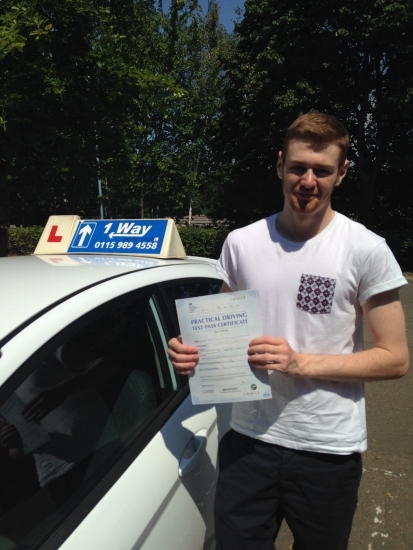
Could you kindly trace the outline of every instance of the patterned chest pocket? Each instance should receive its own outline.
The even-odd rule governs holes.
[[[298,293],[296,307],[312,314],[329,314],[331,311],[334,295],[336,283],[336,279],[306,274],[302,274]]]

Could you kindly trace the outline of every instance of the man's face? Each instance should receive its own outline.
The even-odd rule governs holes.
[[[321,148],[310,142],[296,140],[289,143],[285,159],[280,151],[277,164],[277,172],[282,181],[283,192],[286,202],[296,213],[309,214],[328,209],[331,201],[331,196],[335,187],[339,185],[347,172],[348,164],[347,159],[340,167],[340,150],[337,145],[331,144]]]

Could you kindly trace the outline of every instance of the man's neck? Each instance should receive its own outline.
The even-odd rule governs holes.
[[[284,207],[283,211],[276,217],[276,228],[279,234],[286,239],[295,242],[302,242],[310,239],[322,232],[333,219],[336,213],[329,206],[328,210],[321,215],[318,213],[313,215],[297,213],[288,208]]]

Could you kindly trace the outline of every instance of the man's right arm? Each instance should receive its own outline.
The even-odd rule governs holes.
[[[198,349],[193,346],[189,346],[182,343],[181,336],[172,339],[168,343],[167,353],[177,373],[183,375],[187,375],[191,374],[192,370],[197,364],[199,360],[199,356]],[[224,282],[221,288],[221,293],[226,292],[232,292],[231,288]]]

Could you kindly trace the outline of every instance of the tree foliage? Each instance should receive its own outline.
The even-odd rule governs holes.
[[[218,219],[227,219],[238,225],[246,223],[280,209],[283,201],[275,169],[276,155],[287,127],[300,114],[313,110],[334,114],[345,123],[351,136],[351,171],[334,199],[337,208],[377,230],[387,231],[396,219],[405,218],[405,228],[412,228],[412,208],[406,204],[412,171],[413,73],[409,69],[413,46],[412,42],[413,4],[407,0],[321,0],[310,5],[302,0],[246,0],[245,16],[236,29],[239,39],[234,57],[228,65],[230,83],[223,108],[220,131],[215,143],[216,167],[223,185],[216,185],[217,198],[211,213]]]
[[[106,217],[181,215],[188,209],[190,196],[198,197],[206,131],[220,97],[220,63],[215,52],[231,39],[218,22],[216,3],[206,17],[202,16],[196,0],[173,0],[169,14],[162,13],[162,3],[151,0],[26,0],[19,2],[4,0],[0,8],[0,199],[4,211],[2,217],[15,224],[42,224],[50,213],[75,213],[90,217],[97,216],[99,211],[98,180],[101,184]]]

